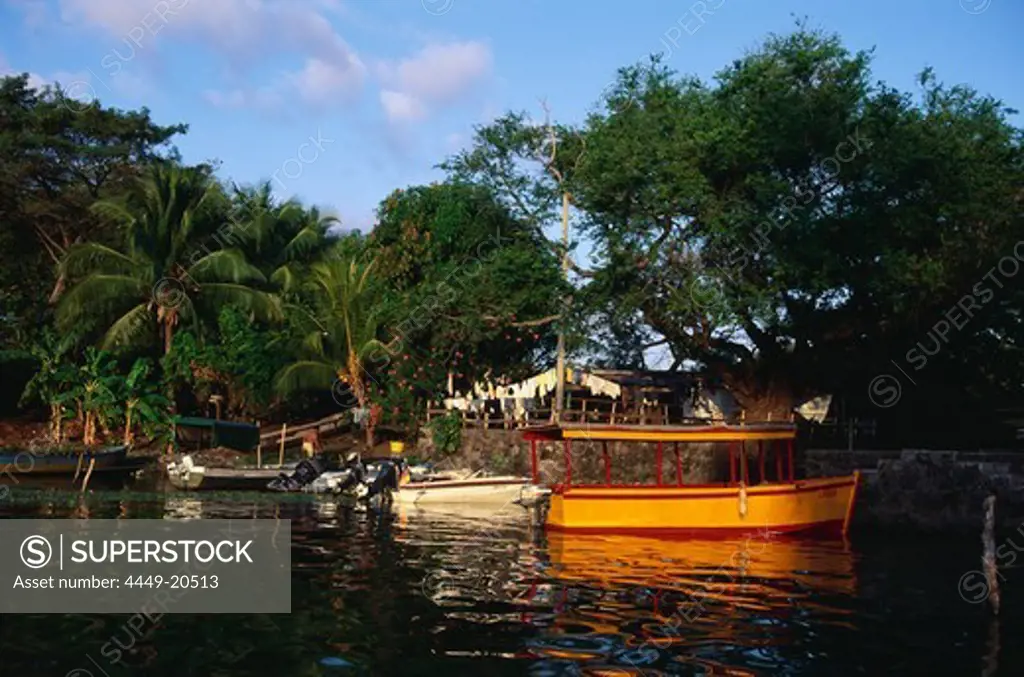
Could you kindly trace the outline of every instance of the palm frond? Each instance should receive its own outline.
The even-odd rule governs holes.
[[[236,283],[249,282],[265,282],[266,279],[259,269],[249,263],[242,252],[236,249],[225,249],[210,253],[197,261],[187,269],[188,275],[200,283],[207,282],[221,282],[228,281]]]
[[[153,310],[151,304],[147,302],[136,306],[123,315],[113,323],[106,333],[101,344],[102,349],[110,349],[137,345],[143,342],[147,336],[151,341],[156,338],[156,315]]]
[[[243,285],[228,283],[206,283],[201,286],[194,303],[212,314],[217,310],[227,305],[234,305],[261,320],[275,322],[283,320],[284,316],[280,298],[273,294],[253,289]]]
[[[331,390],[337,380],[338,368],[328,362],[307,360],[294,363],[282,369],[275,378],[275,387],[280,394],[287,394],[304,390]]]
[[[110,247],[94,242],[73,244],[67,251],[61,263],[61,272],[72,277],[76,277],[94,272],[98,272],[128,275],[139,275],[144,267],[139,262],[127,255]]]
[[[84,279],[67,292],[59,304],[56,312],[58,323],[64,330],[89,317],[108,317],[115,312],[122,310],[130,303],[151,299],[152,287],[146,280],[125,275],[92,274]]]

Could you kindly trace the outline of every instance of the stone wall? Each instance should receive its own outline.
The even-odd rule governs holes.
[[[978,532],[982,522],[982,502],[991,492],[997,495],[997,515],[1002,527],[1013,529],[1024,522],[1024,453],[989,451],[968,452],[956,451],[900,450],[895,451],[803,449],[797,453],[798,474],[802,477],[842,476],[860,469],[862,477],[852,528],[866,531],[886,529],[940,532]],[[431,460],[438,468],[460,468],[526,476],[530,475],[530,447],[518,430],[464,428],[460,450],[447,458],[437,453],[428,434],[422,435],[413,454],[420,460]],[[654,444],[608,443],[608,450],[612,460],[612,481],[618,483],[655,483],[655,450]],[[728,476],[728,459],[721,445],[681,445],[680,458],[685,484],[725,481]],[[574,441],[571,460],[573,483],[605,483],[601,443]],[[546,483],[562,482],[565,475],[565,457],[561,442],[539,444],[541,480]],[[664,444],[662,480],[670,484],[676,481],[674,446]],[[757,465],[751,455],[751,473]]]
[[[808,449],[800,457],[807,478],[848,474],[856,469],[861,471],[863,481],[854,516],[853,529],[908,529],[916,531],[945,532],[953,531],[980,532],[983,514],[982,505],[985,498],[993,492],[997,497],[997,518],[1001,527],[1012,529],[1024,522],[1024,454],[1017,452],[985,451],[940,451],[911,449],[893,451]]]

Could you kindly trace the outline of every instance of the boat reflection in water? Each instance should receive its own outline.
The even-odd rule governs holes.
[[[536,659],[533,674],[569,674],[582,668],[584,674],[690,674],[707,672],[732,675],[781,674],[798,668],[804,659],[799,649],[810,620],[850,626],[845,601],[857,592],[853,559],[845,542],[797,540],[763,532],[734,540],[662,540],[624,536],[573,536],[548,534],[546,575],[557,582],[528,596],[542,596],[553,609],[553,616],[525,613],[522,620],[544,626],[544,634],[528,642],[528,651]],[[739,666],[763,666],[763,670],[743,669]]]

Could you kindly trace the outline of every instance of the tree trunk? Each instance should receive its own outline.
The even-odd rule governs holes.
[[[734,377],[725,379],[725,384],[744,412],[746,422],[789,421],[797,401],[791,389],[778,382],[764,383],[752,378]]]
[[[173,324],[170,316],[165,318],[163,325],[164,333],[164,354],[166,355],[170,353],[173,341]]]
[[[51,417],[50,421],[51,431],[51,435],[55,443],[60,443],[60,436],[61,432],[60,428],[61,416],[60,405],[56,403],[51,403]]]
[[[90,411],[85,413],[85,418],[83,430],[83,443],[87,446],[93,445],[93,438],[94,416],[93,412]]]
[[[132,427],[132,406],[126,406],[126,417],[124,437],[124,445],[129,445],[133,442]]]

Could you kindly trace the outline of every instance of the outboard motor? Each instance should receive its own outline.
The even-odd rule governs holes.
[[[321,454],[312,458],[302,460],[297,466],[294,472],[289,476],[283,473],[278,477],[268,483],[267,489],[277,491],[288,492],[297,491],[310,484],[326,471],[326,460]]]
[[[371,500],[379,496],[381,500],[390,503],[393,492],[398,489],[399,477],[401,469],[402,460],[388,460],[381,462],[381,467],[375,478],[366,488],[366,492],[361,498]]]

